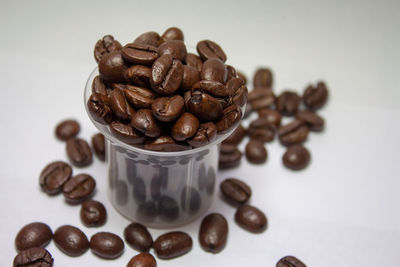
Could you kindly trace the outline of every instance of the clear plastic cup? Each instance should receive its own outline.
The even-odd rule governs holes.
[[[186,224],[196,219],[207,211],[213,201],[216,184],[216,175],[218,170],[219,150],[219,144],[234,131],[234,128],[226,134],[218,136],[216,140],[205,146],[189,150],[176,152],[158,152],[143,149],[129,145],[116,138],[110,131],[107,125],[100,124],[92,118],[86,104],[92,92],[92,81],[98,74],[98,68],[95,68],[90,75],[85,87],[84,98],[87,114],[98,130],[106,137],[106,162],[108,166],[108,198],[117,211],[130,220],[141,223],[152,228],[172,228]]]

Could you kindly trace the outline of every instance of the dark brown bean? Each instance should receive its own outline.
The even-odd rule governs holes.
[[[190,146],[181,143],[177,143],[171,136],[160,136],[155,139],[149,141],[145,143],[145,149],[152,150],[152,151],[169,152],[187,150],[191,148]]]
[[[60,140],[65,141],[76,136],[79,132],[80,131],[80,127],[79,123],[75,120],[64,120],[57,125],[55,129],[55,133],[56,137]]]
[[[267,159],[268,154],[266,149],[264,146],[263,142],[262,142],[258,140],[250,140],[246,146],[245,151],[246,159],[251,163],[256,164],[260,164],[264,163]]]
[[[224,109],[222,117],[216,124],[218,134],[222,134],[226,133],[236,126],[240,121],[242,116],[242,114],[241,110],[239,106],[235,104],[232,104],[232,105]]]
[[[183,76],[182,80],[181,87],[183,90],[190,90],[194,84],[196,84],[199,80],[200,82],[200,72],[194,67],[189,66],[187,65],[183,65]]]
[[[152,255],[148,253],[143,253],[143,252],[135,256],[128,262],[127,267],[156,267],[157,265],[155,258]]]
[[[302,121],[306,123],[309,127],[311,131],[317,131],[315,132],[322,131],[324,127],[324,119],[312,111],[304,110],[305,111],[301,111],[297,112],[296,117],[297,119]]]
[[[232,134],[223,141],[224,144],[228,144],[237,145],[242,141],[246,134],[246,131],[242,125],[239,125],[233,132]]]
[[[188,96],[189,94],[188,100],[185,104],[188,111],[195,115],[198,119],[205,122],[210,121],[215,121],[221,118],[223,114],[223,110],[221,105],[217,99],[208,94],[197,91],[192,92],[188,91]]]
[[[67,201],[73,204],[82,202],[82,201],[91,196],[94,191],[96,184],[95,180],[89,175],[87,174],[80,174],[70,178],[64,185],[63,188],[63,194]]]
[[[272,93],[265,96],[263,96],[258,99],[251,101],[250,103],[253,110],[258,110],[263,108],[267,108],[273,105],[275,100],[275,97]]]
[[[114,38],[112,35],[105,35],[102,39],[98,40],[95,46],[94,53],[94,55],[96,62],[99,62],[105,54],[108,54],[112,52],[120,50],[122,47],[120,43],[116,40]]]
[[[199,241],[201,246],[205,251],[213,253],[218,253],[223,250],[226,244],[228,236],[228,224],[224,216],[218,213],[213,213],[208,215],[202,220],[199,233]]]
[[[129,43],[122,48],[121,53],[123,58],[127,61],[134,64],[140,65],[151,66],[153,63],[158,57],[157,49],[155,46],[142,44],[140,43]]]
[[[162,97],[155,99],[153,103],[152,104],[152,112],[154,117],[159,120],[159,121],[168,122],[175,120],[176,118],[180,116],[184,109],[184,102],[183,98],[179,95],[176,95],[169,98],[170,97]]]
[[[93,135],[91,140],[93,149],[98,158],[103,161],[105,160],[105,138],[103,134],[99,133]]]
[[[216,81],[224,84],[226,82],[227,78],[227,70],[225,65],[220,59],[214,58],[210,58],[203,63],[201,74],[201,79],[204,80]]]
[[[308,126],[302,121],[300,120],[295,120],[283,126],[281,126],[278,130],[278,134],[280,142],[284,145],[287,146],[304,142],[307,138],[309,130]]]
[[[115,117],[123,121],[129,121],[134,113],[135,113],[134,109],[130,106],[126,99],[122,90],[114,89],[116,90],[111,91],[109,95],[109,99],[110,107]]]
[[[170,54],[164,54],[157,59],[154,63],[152,67],[152,73],[150,81],[152,89],[158,93],[164,95],[168,95],[174,93],[178,89],[181,84],[183,76],[183,67],[182,63],[178,60],[174,59]]]
[[[157,51],[158,51],[159,56],[161,56],[165,54],[170,54],[173,58],[178,60],[182,62],[185,58],[187,53],[186,47],[183,41],[179,40],[169,40],[164,42],[159,46]]]
[[[150,45],[156,47],[158,46],[158,44],[160,37],[158,33],[157,32],[149,31],[151,32],[146,32],[142,34],[135,39],[133,43],[137,44],[146,45]]]
[[[279,127],[281,123],[281,116],[279,112],[275,110],[268,108],[261,108],[263,109],[259,109],[258,112],[259,117],[263,117],[267,119],[269,122],[273,124],[277,127]]]
[[[89,144],[84,140],[80,138],[72,138],[74,139],[69,139],[66,143],[66,149],[67,155],[72,164],[76,166],[82,167],[90,165],[92,162],[92,153]]]
[[[232,96],[234,95],[234,91],[229,91],[227,87],[222,83],[217,81],[207,80],[201,80],[192,86],[192,90],[195,91],[203,91],[215,97],[227,97]]]
[[[300,98],[296,92],[288,91],[284,91],[277,97],[276,102],[276,109],[282,114],[287,116],[291,116],[295,114],[296,114],[297,111],[300,104],[301,99]]]
[[[69,225],[65,225],[58,228],[54,233],[53,239],[57,247],[64,253],[69,256],[76,257],[81,255],[85,253],[89,248],[89,242],[85,234],[79,229],[73,226]]]
[[[255,207],[245,204],[240,207],[237,210],[235,214],[235,221],[243,228],[251,232],[258,233],[265,231],[265,230],[267,226],[267,219],[265,215],[262,211]]]
[[[104,225],[107,219],[107,213],[105,208],[103,204],[100,202],[93,200],[88,200],[84,202],[83,202],[81,207],[80,214],[80,218],[83,224],[88,227],[98,227]]]
[[[160,127],[154,118],[150,109],[139,109],[132,118],[131,124],[134,128],[143,133],[147,136],[150,137],[157,137],[159,136],[161,132],[161,128]]]
[[[308,86],[305,90],[302,98],[305,106],[309,109],[314,111],[324,106],[327,100],[328,96],[328,90],[324,82],[318,82],[316,87],[312,86],[313,85]]]
[[[203,63],[199,56],[196,55],[192,53],[187,53],[185,60],[186,65],[196,68],[199,73],[200,73],[202,69],[202,65]]]
[[[171,134],[173,138],[177,141],[183,141],[191,137],[196,133],[198,128],[199,128],[199,120],[195,116],[188,112],[184,112],[174,124],[171,130]]]
[[[217,58],[224,62],[225,62],[227,58],[226,55],[220,46],[214,42],[209,40],[203,40],[198,43],[196,48],[200,56],[204,61],[211,58]]]
[[[250,102],[252,102],[268,96],[273,96],[273,92],[271,88],[263,87],[256,87],[248,93],[248,99],[246,99]]]
[[[24,226],[18,233],[15,239],[15,245],[18,252],[31,248],[36,247],[40,247],[45,248],[51,240],[53,235],[52,231],[48,225],[40,222],[34,222]]]
[[[128,144],[134,145],[143,143],[145,138],[143,134],[132,127],[131,125],[122,123],[122,122],[117,121],[113,121],[110,125],[110,129],[112,133],[116,136],[122,141]]]
[[[242,107],[247,101],[248,91],[242,79],[238,78],[232,78],[226,83],[226,87],[228,91],[233,97],[233,102]]]
[[[227,77],[226,81],[228,81],[234,78],[238,78],[238,76],[236,70],[233,66],[229,65],[226,65],[227,73]],[[243,80],[242,81],[243,83]]]
[[[124,61],[121,54],[121,51],[114,51],[103,56],[98,65],[100,76],[103,80],[110,82],[116,82],[116,83],[125,81],[124,74],[127,68],[127,66]]]
[[[236,204],[243,204],[247,202],[251,196],[252,192],[250,187],[244,182],[238,179],[234,178],[228,178],[223,181],[220,185],[220,189],[225,198],[230,201]]]
[[[293,170],[300,170],[305,168],[308,166],[311,157],[309,152],[306,148],[301,145],[295,145],[288,147],[287,151],[283,154],[282,161],[285,167],[286,167]]]
[[[266,68],[259,68],[255,73],[253,80],[253,86],[256,87],[264,87],[271,88],[273,84],[273,75],[270,69]]]
[[[107,91],[106,86],[102,80],[100,76],[101,75],[97,75],[93,80],[92,85],[92,93],[96,93],[107,96]]]
[[[245,74],[239,71],[237,71],[237,76],[242,79],[245,85],[247,85],[247,79]]]
[[[217,129],[214,123],[210,122],[200,124],[198,129],[194,136],[186,140],[188,144],[194,147],[199,147],[207,144],[215,140],[217,133]]]
[[[144,108],[150,108],[153,102],[156,97],[155,93],[149,89],[141,87],[129,85],[127,85],[124,91],[125,96],[129,103],[135,107],[139,109]]]
[[[163,259],[168,259],[180,256],[189,252],[192,248],[193,243],[191,238],[188,234],[178,231],[173,232],[169,232],[158,237],[154,242],[153,247],[155,251],[158,258]]]
[[[180,29],[176,27],[170,27],[163,33],[159,41],[159,44],[161,44],[167,41],[172,40],[177,40],[184,41],[184,35],[181,29]]]
[[[123,254],[124,250],[124,243],[122,239],[118,236],[112,233],[104,232],[100,232],[93,235],[90,240],[90,248],[93,253],[99,257],[106,259],[113,259],[117,258]]]
[[[151,69],[148,67],[140,65],[134,65],[126,70],[124,74],[124,75],[126,82],[135,85],[142,87],[146,87],[149,88],[150,86]]]
[[[147,252],[149,251],[153,244],[153,240],[151,235],[147,229],[146,227],[141,224],[137,223],[130,223],[124,230],[124,238],[127,243],[134,249],[141,252]]]
[[[110,124],[113,119],[113,115],[111,110],[109,106],[108,97],[100,94],[94,93],[92,93],[88,100],[87,105],[89,111],[93,119],[98,122],[102,124]]]
[[[72,175],[72,170],[71,166],[67,163],[62,161],[57,161],[49,164],[44,168],[40,174],[39,178],[39,182],[41,187],[47,194],[52,195],[56,194],[61,192],[62,188],[65,183]]]
[[[34,247],[20,252],[14,259],[13,263],[13,267],[52,267],[54,262],[54,260],[51,255],[46,249],[38,247]]]
[[[236,145],[226,144],[221,144],[220,150],[219,163],[219,169],[226,169],[236,167],[240,164],[241,156],[242,158],[242,153],[238,150]]]
[[[270,122],[267,118],[263,117],[259,117],[251,122],[247,130],[247,133],[251,140],[255,139],[258,140],[262,142],[271,142],[274,138],[276,130],[276,129],[275,125]]]
[[[276,267],[306,267],[306,265],[301,261],[297,258],[293,256],[286,256],[282,258],[277,262]]]

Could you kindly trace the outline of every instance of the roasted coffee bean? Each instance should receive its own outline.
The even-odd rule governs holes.
[[[195,91],[203,91],[215,97],[226,97],[235,95],[233,90],[229,91],[227,87],[222,83],[217,81],[207,80],[201,80],[192,86],[192,90]]]
[[[107,91],[106,86],[103,82],[100,76],[101,75],[97,75],[93,80],[92,85],[92,92],[107,96]]]
[[[61,192],[62,188],[65,183],[72,175],[72,169],[70,165],[65,162],[61,161],[57,161],[49,164],[44,168],[40,174],[39,178],[39,182],[41,187],[47,194],[52,195],[56,194]]]
[[[239,71],[237,71],[237,76],[242,79],[245,85],[247,85],[247,79],[245,74]]]
[[[155,251],[158,258],[163,259],[168,259],[180,256],[189,252],[192,248],[193,243],[191,238],[188,234],[178,231],[173,232],[169,232],[158,237],[154,242],[153,247]]]
[[[209,40],[203,40],[198,43],[196,48],[200,56],[204,61],[211,58],[217,58],[221,60],[223,62],[225,62],[227,58],[226,55],[220,46],[214,42]]]
[[[242,125],[239,125],[233,132],[230,136],[223,141],[224,144],[228,144],[237,145],[242,141],[246,134],[246,131]]]
[[[248,93],[248,96],[247,101],[252,102],[269,96],[273,96],[273,92],[271,88],[263,87],[256,87]]]
[[[160,135],[161,131],[160,127],[154,118],[150,109],[139,109],[132,118],[131,124],[134,128],[143,133],[147,136],[150,137],[157,137]]]
[[[134,145],[143,143],[144,139],[145,139],[144,135],[132,127],[131,125],[122,123],[122,122],[117,121],[113,121],[110,125],[110,129],[112,133],[116,136],[122,141],[128,144]]]
[[[99,133],[93,135],[91,140],[93,149],[98,158],[103,161],[105,160],[105,138],[103,134]]]
[[[75,120],[65,120],[61,122],[56,126],[55,133],[56,137],[60,140],[65,141],[76,136],[79,132],[80,131],[80,127],[79,123]]]
[[[178,60],[174,59],[170,54],[164,54],[157,59],[154,63],[152,67],[152,73],[150,81],[153,90],[162,95],[168,95],[174,93],[178,89],[181,84],[183,76],[183,67],[182,63]]]
[[[127,61],[134,64],[140,65],[151,66],[153,63],[158,57],[157,49],[155,46],[142,44],[140,43],[129,43],[122,48],[121,53],[123,58]]]
[[[293,256],[286,256],[282,258],[277,262],[276,267],[306,267],[306,265],[301,261],[297,258]]]
[[[188,144],[194,147],[199,147],[207,144],[215,140],[217,133],[217,129],[214,123],[210,122],[200,124],[198,129],[194,136],[186,140]]]
[[[170,54],[173,58],[178,60],[182,62],[185,58],[187,53],[186,47],[183,41],[179,40],[170,40],[163,42],[158,48],[158,54],[161,56],[165,54]]]
[[[134,109],[130,106],[125,97],[123,91],[119,90],[112,90],[109,95],[109,99],[110,107],[115,117],[123,121],[129,121],[134,113],[135,113]]]
[[[156,47],[158,46],[158,44],[160,37],[158,33],[151,31],[150,32],[146,32],[142,34],[135,39],[133,43],[137,44],[148,45]]]
[[[34,247],[20,252],[14,259],[13,263],[13,267],[52,267],[54,262],[54,260],[51,255],[46,249],[38,247]]]
[[[254,110],[253,109],[250,104],[249,102],[245,107],[245,113],[244,111],[243,119],[245,119],[249,117]]]
[[[100,76],[103,80],[110,82],[124,82],[124,72],[126,71],[127,67],[127,66],[124,61],[121,54],[121,51],[114,51],[103,56],[98,65]]]
[[[238,179],[234,178],[228,178],[223,181],[220,185],[220,189],[225,198],[232,202],[236,204],[243,204],[247,202],[251,196],[252,192],[250,187],[244,182]]]
[[[251,139],[258,140],[262,142],[271,142],[274,138],[276,130],[276,129],[275,125],[270,122],[267,118],[263,117],[259,117],[251,122],[247,130],[247,133],[250,138]]]
[[[263,109],[259,109],[258,112],[259,117],[263,117],[267,119],[269,122],[273,124],[277,127],[279,127],[281,123],[281,115],[278,111],[268,108],[261,108]]]
[[[146,87],[149,88],[150,86],[151,69],[148,67],[140,65],[134,65],[126,70],[124,74],[124,75],[126,82],[135,85],[142,87]]]
[[[264,87],[271,88],[273,84],[273,76],[271,70],[267,68],[259,68],[255,73],[255,74],[253,78],[253,85],[255,88],[258,87]]]
[[[308,86],[305,90],[302,98],[303,98],[304,105],[309,109],[314,111],[324,106],[327,100],[328,96],[328,90],[324,82],[318,82],[316,87],[312,86],[313,85]]]
[[[117,258],[123,254],[124,250],[124,243],[122,239],[118,236],[112,233],[104,232],[100,232],[93,235],[90,240],[90,248],[93,253],[99,257],[106,259],[113,259]]]
[[[141,252],[147,252],[149,251],[153,244],[153,240],[151,235],[147,229],[146,227],[141,224],[137,223],[130,223],[124,230],[124,238],[127,243],[134,249]]]
[[[235,104],[232,105],[224,109],[222,117],[216,124],[218,134],[222,134],[226,133],[236,126],[240,121],[242,116],[242,114],[241,110],[239,106]]]
[[[288,91],[284,91],[277,97],[276,102],[276,109],[282,114],[287,116],[291,116],[295,114],[297,111],[300,104],[301,99],[300,98],[296,92]]]
[[[124,91],[125,96],[129,103],[135,107],[139,109],[144,108],[150,108],[153,102],[156,97],[155,93],[149,89],[141,87],[131,85],[127,85]]]
[[[222,107],[218,100],[210,95],[199,91],[195,91],[190,93],[190,97],[186,103],[185,99],[185,104],[188,111],[195,115],[200,121],[214,121],[218,120],[222,117],[223,113]]]
[[[306,123],[309,127],[311,131],[322,131],[324,127],[324,119],[312,111],[304,110],[305,111],[300,111],[296,113],[296,119],[300,120]]]
[[[201,72],[203,63],[199,56],[196,55],[192,53],[187,53],[186,58],[185,56],[185,61],[186,65],[196,68],[199,73]]]
[[[245,154],[247,159],[250,163],[256,164],[260,164],[264,163],[267,159],[267,151],[262,141],[257,140],[250,140],[246,146],[245,150]]]
[[[184,41],[184,35],[180,28],[174,27],[170,27],[172,28],[168,28],[162,35],[159,41],[159,44],[161,44],[167,41],[172,40],[177,40]]]
[[[238,78],[236,70],[233,66],[229,65],[226,65],[227,73],[227,77],[226,81],[228,81],[232,79],[233,78]]]
[[[160,121],[167,122],[173,121],[174,120],[178,117],[180,116],[184,109],[184,102],[183,98],[179,95],[174,95],[176,96],[168,97],[161,97],[154,100],[152,104],[152,113],[154,117]]]
[[[84,202],[83,202],[81,207],[80,214],[80,218],[83,224],[88,227],[98,227],[104,225],[107,219],[107,214],[106,210],[104,206],[101,202],[92,200],[88,200]]]
[[[246,102],[248,93],[247,89],[242,79],[238,78],[232,78],[227,82],[226,86],[228,91],[233,97],[233,102],[242,107]]]
[[[190,90],[194,84],[196,84],[200,79],[200,74],[198,70],[194,67],[189,66],[187,65],[183,65],[183,76],[182,80],[181,87],[183,90]]]
[[[69,139],[66,143],[66,151],[69,159],[73,165],[81,167],[87,166],[91,164],[92,160],[92,153],[89,144],[84,140],[80,138],[72,138],[74,139]]]
[[[184,112],[174,124],[171,130],[171,134],[173,138],[177,141],[183,141],[193,136],[197,131],[199,127],[199,121],[195,116],[188,112]]]
[[[114,38],[112,35],[105,35],[102,39],[98,40],[95,46],[94,53],[94,55],[96,62],[99,62],[105,54],[108,54],[112,52],[120,50],[122,47],[120,43],[116,40]]]
[[[228,235],[228,224],[224,216],[218,213],[213,213],[206,216],[202,221],[200,226],[199,237],[199,241],[201,246],[205,251],[213,253],[218,253],[223,250],[226,244]]]
[[[180,211],[179,210],[179,206],[176,200],[175,199],[168,196],[161,196],[158,201],[158,212],[161,218],[162,218],[168,221],[173,221],[177,219],[178,219]]]
[[[143,253],[143,252],[135,256],[128,262],[127,267],[156,267],[157,265],[155,258],[152,255],[148,253]]]
[[[262,211],[255,207],[245,204],[238,208],[235,214],[235,221],[243,228],[251,232],[258,233],[262,232],[266,229],[267,225],[267,219],[265,215]]]
[[[15,239],[15,245],[18,252],[31,248],[36,247],[40,247],[44,248],[51,241],[53,233],[49,226],[43,223],[39,222],[35,222],[26,225],[19,231]]]
[[[251,101],[250,103],[253,110],[258,110],[263,108],[267,108],[274,104],[275,98],[275,96],[271,93],[268,94],[268,95],[260,97],[261,98]]]
[[[286,167],[293,170],[300,170],[305,168],[308,166],[311,157],[309,152],[306,148],[301,145],[295,145],[288,147],[287,151],[283,154],[282,161],[285,167]]]
[[[88,100],[87,105],[89,111],[93,119],[98,122],[102,124],[108,124],[112,122],[113,116],[112,112],[109,106],[108,99],[108,97],[100,94],[94,93],[92,93]]]
[[[237,148],[235,145],[225,144],[221,144],[220,150],[219,165],[219,169],[226,169],[236,167],[240,164],[240,159],[241,161],[242,154]]]
[[[85,234],[81,230],[76,227],[69,225],[65,225],[58,228],[54,233],[53,239],[57,247],[64,253],[69,256],[76,257],[81,255],[85,253],[89,248],[89,242]]]
[[[153,140],[149,140],[149,141],[145,143],[145,149],[151,150],[154,151],[167,152],[180,151],[187,150],[191,148],[190,146],[179,143],[178,143],[170,136],[160,136]]]
[[[214,58],[210,58],[203,63],[201,74],[201,79],[203,80],[207,80],[216,81],[221,83],[225,83],[227,79],[227,70],[225,65],[220,59]]]
[[[193,187],[186,186],[182,189],[181,194],[181,205],[182,209],[191,212],[189,213],[193,213],[198,212],[201,206],[201,197],[199,192]]]
[[[91,195],[94,191],[96,184],[95,180],[89,175],[87,174],[80,174],[70,178],[64,185],[63,188],[63,192],[64,196],[68,202],[72,203],[72,204],[81,202],[87,198],[91,196]]]
[[[305,141],[307,138],[309,130],[308,126],[302,121],[300,120],[295,120],[283,126],[281,126],[278,130],[278,134],[280,142],[284,145],[287,146],[300,143]]]

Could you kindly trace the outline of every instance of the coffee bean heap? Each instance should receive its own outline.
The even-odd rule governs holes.
[[[155,32],[147,32],[137,37],[134,41],[123,46],[110,35],[106,35],[96,43],[94,52],[95,58],[98,63],[99,75],[93,79],[92,93],[87,103],[88,109],[93,119],[102,124],[109,125],[110,132],[116,137],[127,144],[154,151],[181,151],[206,145],[235,127],[239,122],[242,116],[242,108],[246,102],[247,96],[247,89],[242,78],[239,77],[234,67],[226,64],[227,56],[219,45],[209,40],[200,41],[196,47],[199,55],[188,53],[184,41],[184,35],[180,29],[174,27],[166,30],[161,36]]]
[[[259,117],[254,120],[250,121],[247,130],[240,124],[229,137],[222,142],[220,152],[219,169],[226,169],[239,166],[242,157],[242,153],[237,147],[246,135],[250,138],[245,148],[245,154],[246,158],[250,163],[257,164],[261,164],[266,162],[268,155],[264,143],[273,141],[277,134],[281,144],[287,147],[287,150],[282,157],[283,165],[292,170],[300,170],[305,168],[309,164],[311,156],[309,151],[302,145],[307,139],[309,131],[318,132],[323,131],[324,125],[324,119],[315,112],[324,106],[328,97],[328,90],[324,82],[318,82],[316,86],[310,85],[305,89],[301,98],[295,91],[285,90],[276,97],[273,91],[273,76],[271,71],[266,68],[259,68],[255,73],[253,79],[253,85],[254,89],[249,92],[247,102],[244,118],[248,118],[252,112],[257,112]],[[295,118],[290,122],[281,126],[282,116]],[[247,84],[247,80],[243,73],[238,72],[238,74]]]

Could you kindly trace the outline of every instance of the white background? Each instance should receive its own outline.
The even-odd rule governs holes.
[[[157,266],[274,266],[280,257],[291,254],[300,258],[309,266],[396,266],[400,260],[400,214],[399,187],[400,86],[399,78],[400,2],[396,1],[197,1],[168,1],[0,1],[0,65],[1,85],[0,123],[1,127],[0,180],[0,239],[2,243],[0,258],[1,266],[10,266],[15,255],[14,238],[20,227],[33,221],[47,222],[53,230],[66,223],[80,227],[89,237],[97,231],[109,231],[121,235],[128,222],[113,210],[106,197],[106,165],[96,159],[90,167],[82,169],[74,168],[75,173],[88,172],[96,178],[99,187],[94,198],[105,203],[109,216],[107,224],[99,229],[85,228],[79,220],[79,206],[68,206],[62,196],[50,197],[40,191],[37,178],[43,166],[56,159],[66,160],[64,144],[54,138],[54,126],[64,118],[76,118],[82,125],[80,136],[89,139],[96,131],[84,112],[83,87],[89,74],[94,67],[93,48],[96,41],[105,34],[111,33],[123,44],[131,41],[142,32],[152,30],[162,33],[169,26],[178,26],[185,32],[185,43],[194,45],[201,39],[213,39],[222,46],[229,58],[228,62],[250,76],[258,66],[270,66],[274,71],[276,93],[288,88],[301,93],[306,85],[323,78],[330,89],[329,103],[320,113],[327,123],[324,133],[310,135],[306,145],[312,152],[312,162],[306,170],[295,173],[284,168],[280,162],[284,149],[276,142],[266,145],[269,152],[268,163],[262,166],[249,165],[244,159],[240,168],[218,174],[219,181],[231,175],[245,180],[254,189],[251,203],[266,212],[270,227],[262,234],[251,234],[238,227],[233,220],[234,209],[217,197],[210,210],[224,214],[229,222],[230,231],[227,246],[221,253],[214,255],[204,252],[199,246],[197,239],[199,220],[181,228],[192,236],[195,245],[189,254],[171,261],[159,260]],[[128,246],[118,260],[108,261],[97,258],[89,251],[79,258],[71,258],[61,253],[52,242],[47,248],[55,258],[55,266],[123,266],[137,253]],[[151,229],[154,238],[165,231]]]

